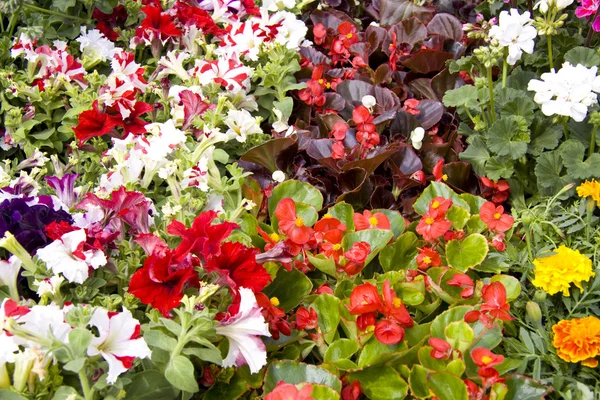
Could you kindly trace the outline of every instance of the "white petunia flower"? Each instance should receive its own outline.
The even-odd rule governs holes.
[[[411,132],[410,139],[412,143],[412,146],[417,150],[421,149],[422,145],[422,140],[424,139],[425,131],[422,127],[417,127]]]
[[[229,129],[226,133],[229,137],[231,139],[235,138],[237,141],[242,143],[246,141],[248,135],[263,133],[255,118],[246,110],[230,110],[227,115],[224,121],[229,128]]]
[[[140,335],[140,325],[139,321],[133,318],[131,312],[125,308],[123,312],[114,314],[105,309],[100,308],[96,308],[90,320],[89,325],[96,327],[99,334],[97,337],[93,337],[87,351],[88,356],[92,357],[100,354],[108,363],[109,367],[107,381],[110,384],[115,383],[119,375],[127,371],[132,366],[133,358],[150,358],[151,352],[145,341]]]
[[[264,0],[262,3],[262,7],[260,7],[268,10],[268,11],[275,12],[279,10],[286,9],[292,9],[294,8],[296,4],[296,0]]]
[[[119,49],[115,48],[114,44],[108,39],[97,29],[93,29],[88,32],[86,27],[81,27],[81,35],[76,39],[80,44],[80,50],[83,56],[87,56],[91,59],[99,59],[103,61],[111,60],[115,54]]]
[[[34,282],[38,285],[37,294],[41,297],[45,295],[54,295],[60,290],[60,286],[65,279],[61,276],[56,275],[49,278],[44,279],[41,281]]]
[[[535,43],[533,39],[537,36],[537,30],[532,25],[533,22],[528,11],[520,15],[517,9],[511,9],[510,12],[504,11],[500,13],[498,25],[493,26],[490,30],[490,37],[497,40],[501,46],[508,47],[508,56],[507,61],[509,65],[514,65],[521,57],[523,52],[530,54],[533,52]]]
[[[15,301],[19,299],[19,294],[17,288],[17,279],[21,266],[21,261],[17,257],[13,255],[7,261],[3,260],[0,260],[0,286],[8,286],[11,298]]]
[[[186,81],[190,79],[190,77],[187,71],[183,66],[185,61],[190,58],[190,54],[186,52],[181,52],[169,51],[166,56],[161,57],[158,63],[158,68],[159,72],[157,76],[157,80],[159,80],[163,77],[169,75],[175,75],[181,79],[182,81]]]
[[[62,273],[69,282],[82,283],[89,277],[89,267],[96,269],[106,264],[107,260],[103,251],[99,250],[83,250],[84,243],[86,242],[86,234],[83,228],[67,233],[47,246],[38,250],[37,255],[40,259],[46,263],[47,268],[51,269],[55,273]]]
[[[570,117],[577,122],[583,121],[587,115],[588,108],[597,102],[597,97],[596,93],[600,93],[600,78],[597,74],[598,67],[587,68],[580,64],[574,66],[566,61],[558,72],[552,71],[541,75],[541,80],[533,79],[528,83],[528,90],[535,91],[534,101],[541,105],[541,110],[546,116],[559,115]]]
[[[299,19],[292,13],[285,11],[274,14],[271,20],[276,19],[281,19],[277,21],[279,25],[277,29],[277,34],[275,38],[275,42],[284,45],[291,50],[298,50],[305,39],[308,29],[303,21]]]
[[[267,356],[265,346],[259,336],[266,336],[270,337],[269,327],[261,313],[261,309],[258,305],[254,293],[249,289],[241,287],[239,290],[241,298],[239,313],[221,321],[219,325],[216,329],[217,334],[227,337],[229,341],[229,351],[227,356],[223,361],[222,366],[224,367],[248,365],[251,373],[257,373],[266,363]]]

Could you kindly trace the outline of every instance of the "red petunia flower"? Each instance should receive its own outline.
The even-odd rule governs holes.
[[[405,333],[404,329],[395,322],[389,319],[383,319],[376,324],[374,332],[375,336],[379,342],[388,345],[392,345],[397,343],[401,341],[404,337]]]
[[[120,125],[120,121],[116,118],[108,114],[109,113],[100,112],[98,108],[98,102],[97,100],[93,102],[92,109],[83,112],[79,115],[77,127],[72,128],[78,141],[80,146],[93,137],[98,137],[109,133],[116,127]]]
[[[152,6],[144,6],[141,10],[146,16],[139,26],[136,30],[136,36],[141,38],[146,37],[150,39],[157,38],[163,42],[172,37],[180,37],[182,33],[175,25],[171,16],[163,12],[160,8]]]
[[[109,15],[102,12],[97,8],[95,8],[91,16],[98,21],[96,28],[107,37],[110,41],[115,41],[120,37],[114,29],[115,27],[123,27],[127,19],[127,11],[123,5],[117,5]]]
[[[437,252],[432,248],[426,246],[422,248],[418,248],[419,252],[416,259],[419,270],[426,270],[431,267],[437,267],[441,265],[441,258],[438,252]]]
[[[367,282],[354,288],[350,297],[350,302],[349,311],[351,315],[357,315],[369,313],[376,311],[382,306],[381,301],[376,287]]]
[[[301,245],[307,243],[311,238],[313,231],[312,229],[304,224],[304,219],[296,215],[296,207],[294,201],[290,198],[283,198],[278,204],[275,210],[275,214],[278,220],[280,230],[289,237],[289,240],[296,244]]]
[[[138,298],[145,304],[149,304],[160,311],[165,317],[169,317],[169,311],[178,306],[183,296],[183,291],[186,285],[195,287],[199,287],[199,282],[197,273],[189,260],[177,261],[174,252],[167,250],[151,254],[145,261],[143,267],[135,272],[131,278],[128,290],[128,292],[134,295]]]
[[[507,214],[504,214],[504,206],[497,206],[491,202],[486,202],[481,206],[480,211],[480,216],[481,220],[485,223],[490,231],[501,233],[505,232],[511,228],[514,222],[513,217]]]
[[[442,216],[438,216],[436,212],[432,213],[429,211],[423,215],[416,228],[416,232],[423,236],[426,241],[431,241],[438,238],[443,236],[451,227],[451,222],[447,220]]]
[[[145,121],[138,117],[153,111],[153,107],[149,104],[138,100],[135,104],[129,116],[122,122],[123,130],[126,138],[129,134],[140,135],[146,133],[145,126],[149,123]]]
[[[259,251],[255,248],[249,248],[238,242],[226,242],[221,245],[218,254],[212,257],[205,263],[204,267],[207,272],[217,272],[224,280],[227,285],[236,293],[238,287],[244,287],[250,289],[255,293],[259,292],[267,286],[271,281],[271,277],[264,267],[256,262],[256,255]]]
[[[432,358],[437,359],[446,359],[451,356],[452,351],[452,347],[449,343],[442,339],[433,337],[428,340],[428,344],[433,348],[430,354]]]
[[[380,229],[390,229],[391,227],[390,221],[386,215],[380,212],[373,214],[369,210],[365,210],[362,214],[358,213],[354,213],[353,218],[354,223],[356,231],[375,228]]]
[[[510,306],[507,302],[507,296],[505,286],[500,282],[496,281],[484,286],[482,290],[482,298],[484,302],[480,309],[483,312],[488,312],[491,316],[505,321],[509,321],[513,319],[508,312],[510,310]]]
[[[210,34],[218,36],[224,35],[227,31],[217,26],[215,22],[207,11],[203,10],[202,8],[190,5],[182,1],[178,1],[175,5],[177,19],[185,25],[194,25],[205,34]]]

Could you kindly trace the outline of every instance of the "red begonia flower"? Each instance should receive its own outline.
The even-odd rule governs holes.
[[[296,215],[296,207],[294,201],[290,198],[283,198],[277,205],[275,212],[279,225],[279,229],[294,243],[300,245],[307,243],[311,238],[313,232],[312,229],[304,224],[304,219]]]
[[[395,322],[389,319],[383,319],[376,324],[374,332],[375,336],[379,342],[388,345],[393,345],[403,340],[405,332],[404,329]]]
[[[507,214],[504,214],[504,206],[497,206],[492,202],[486,202],[481,206],[480,211],[480,216],[481,220],[485,223],[490,231],[501,233],[505,232],[511,228],[514,222],[513,217]]]
[[[358,315],[373,312],[379,309],[381,305],[381,301],[376,287],[367,282],[354,288],[350,297],[350,302],[349,311],[351,315]]]

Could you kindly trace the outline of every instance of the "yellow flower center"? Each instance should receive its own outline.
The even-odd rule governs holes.
[[[438,201],[434,201],[431,206],[431,208],[435,209],[439,208],[440,204]]]
[[[346,38],[350,39],[351,37],[352,39],[353,35],[352,33],[348,33],[346,36]]]
[[[303,218],[299,217],[297,217],[295,221],[295,225],[298,227],[300,227],[304,226],[304,222]]]
[[[377,218],[373,217],[371,217],[370,219],[369,217],[369,222],[371,226],[377,226],[378,222]]]
[[[327,89],[331,88],[331,85],[328,81],[325,86],[327,87],[325,88],[329,88]]]
[[[483,356],[482,359],[482,363],[486,365],[493,361],[493,358],[489,356]]]
[[[427,256],[426,255],[423,259],[423,262],[427,264],[430,264],[431,262],[431,258]]]
[[[268,236],[272,239],[271,240],[275,241],[279,241],[280,240],[280,236],[276,233],[272,233]]]
[[[270,302],[273,306],[277,307],[279,306],[280,302],[277,297],[272,297],[270,298]]]
[[[429,217],[425,219],[425,223],[428,225],[432,225],[435,221],[433,218]]]
[[[447,181],[448,180],[448,176],[447,174],[443,174],[442,179],[443,181]]]
[[[321,218],[324,219],[330,219],[334,217],[331,214],[327,213]]]
[[[333,250],[337,251],[341,249],[342,245],[341,247],[341,244],[337,244],[333,245]]]
[[[324,80],[323,79],[319,79],[318,82],[318,83],[322,85],[324,82]]]
[[[392,302],[393,307],[395,308],[399,308],[402,304],[401,298],[395,297]]]
[[[496,219],[499,220],[501,218],[502,214],[498,213],[496,213],[492,216]]]

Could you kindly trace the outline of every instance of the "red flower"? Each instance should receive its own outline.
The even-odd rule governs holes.
[[[323,24],[319,23],[313,27],[313,31],[314,39],[315,44],[319,45],[324,43],[326,39],[327,34],[327,30]]]
[[[240,287],[244,287],[250,289],[255,293],[259,292],[267,286],[271,281],[271,277],[264,267],[256,262],[256,255],[259,251],[255,248],[249,248],[238,242],[226,242],[221,245],[218,254],[210,258],[204,266],[205,270],[210,273],[216,271],[222,276],[228,286],[235,292]]]
[[[119,27],[123,27],[127,19],[127,11],[123,5],[117,5],[113,10],[111,14],[106,14],[102,12],[97,8],[95,8],[91,17],[99,21],[96,26],[99,31],[105,35],[105,37],[112,41],[117,40],[119,36],[113,28]]]
[[[483,184],[487,189],[482,194],[483,197],[487,198],[491,197],[491,201],[497,204],[502,203],[508,199],[510,191],[510,187],[507,181],[503,180],[493,181],[485,177],[480,177]]]
[[[357,379],[350,384],[349,384],[343,387],[341,394],[341,400],[357,400],[361,397],[362,393],[362,389],[359,381]]]
[[[339,142],[335,142],[332,146],[332,158],[337,160],[342,159],[344,158],[345,154],[345,149],[343,143]]]
[[[375,331],[374,329],[375,336],[379,342],[388,345],[393,345],[403,340],[405,332],[403,328],[399,326],[396,322],[388,319],[383,319],[375,325]]]
[[[203,256],[205,260],[209,259],[220,254],[221,248],[221,243],[228,237],[232,230],[238,228],[238,225],[230,222],[225,222],[213,225],[212,222],[217,216],[216,211],[206,211],[197,216],[188,230],[182,222],[174,220],[167,227],[167,232],[172,235],[178,236],[183,239],[175,251],[178,258],[182,258],[191,253],[199,257]]]
[[[289,237],[290,240],[294,243],[300,245],[307,243],[311,238],[313,232],[312,229],[304,224],[304,220],[296,214],[296,207],[294,201],[290,198],[283,198],[278,204],[275,210],[275,214],[278,220],[280,230]]]
[[[404,103],[404,110],[413,115],[419,115],[421,111],[415,108],[419,106],[419,101],[415,99],[406,99]]]
[[[332,130],[330,133],[330,137],[336,138],[334,139],[338,141],[342,141],[345,139],[348,128],[349,129],[348,125],[344,122],[337,122],[333,125]]]
[[[277,307],[279,304],[279,300],[275,297],[269,299],[264,293],[255,293],[257,303],[262,309],[262,314],[265,320],[269,325],[270,332],[274,340],[278,340],[280,337],[280,332],[287,336],[291,336],[291,328],[283,309]]]
[[[167,318],[171,309],[177,307],[183,297],[184,286],[189,285],[195,287],[199,287],[199,282],[197,274],[189,260],[178,261],[171,250],[161,251],[151,254],[145,261],[143,267],[135,272],[131,278],[128,290],[128,292],[136,296],[145,304],[150,304],[161,312]]]
[[[315,232],[319,232],[323,233],[328,232],[333,230],[337,230],[342,232],[347,229],[346,225],[342,223],[337,219],[326,213],[323,218],[316,222],[313,228]]]
[[[482,298],[484,302],[480,309],[483,312],[488,312],[491,316],[505,321],[509,321],[513,319],[507,311],[510,310],[510,306],[507,302],[507,296],[505,287],[501,282],[497,281],[483,287]]]
[[[150,36],[159,38],[163,42],[172,37],[180,37],[182,33],[175,25],[170,15],[163,13],[160,8],[152,6],[144,6],[141,10],[146,16],[139,26],[136,30],[136,36],[141,38],[145,36]]]
[[[358,263],[364,263],[366,259],[370,253],[371,249],[369,243],[365,242],[355,242],[349,250],[344,253],[344,256],[351,261]]]
[[[445,215],[449,209],[452,205],[453,204],[451,199],[447,199],[443,197],[439,196],[432,199],[429,205],[429,211],[432,212],[434,211],[438,213],[438,215]]]
[[[432,213],[429,210],[421,219],[418,224],[416,228],[416,232],[423,236],[426,241],[430,241],[438,238],[442,236],[449,230],[451,226],[451,222],[447,220],[442,216],[438,216],[436,212]]]
[[[472,279],[468,275],[460,273],[456,273],[447,283],[448,285],[458,287],[462,287],[463,291],[460,293],[461,297],[466,298],[471,297],[474,293],[474,283]]]
[[[496,250],[501,252],[505,251],[506,247],[506,245],[504,241],[505,237],[505,233],[499,233],[493,237],[492,240],[492,245]]]
[[[204,34],[210,34],[218,36],[225,34],[227,30],[218,27],[208,12],[200,8],[188,4],[182,1],[179,1],[174,5],[177,12],[177,19],[182,23],[186,25],[195,25],[198,29],[202,30]]]
[[[499,381],[499,372],[491,367],[501,364],[505,358],[501,355],[496,355],[486,348],[480,347],[472,350],[471,352],[471,356],[474,362],[478,367],[478,373],[484,382],[484,386],[487,386],[492,383]]]
[[[375,228],[380,229],[390,229],[391,225],[389,220],[386,215],[380,212],[373,214],[369,210],[365,210],[362,215],[359,213],[355,213],[353,217],[354,222],[356,231]]]
[[[514,222],[513,217],[507,214],[503,214],[504,210],[503,206],[497,206],[491,202],[486,202],[481,206],[480,211],[480,216],[481,220],[485,223],[490,231],[501,233],[505,232],[511,228]]]
[[[325,233],[323,236],[323,242],[319,246],[322,254],[323,254],[327,257],[332,257],[337,263],[339,259],[343,254],[343,249],[341,244],[343,233],[340,229],[335,229]]]
[[[128,118],[124,119],[122,124],[125,135],[126,136],[130,134],[139,135],[146,133],[145,126],[149,123],[139,118],[140,116],[153,111],[153,107],[149,104],[144,102],[138,101],[135,105]]]
[[[452,351],[452,347],[449,343],[442,339],[433,337],[428,340],[428,344],[433,348],[430,354],[432,358],[437,359],[446,359],[451,355]]]
[[[313,389],[311,385],[307,383],[303,386],[301,390],[298,390],[296,386],[292,384],[288,384],[281,380],[277,385],[273,391],[266,395],[265,400],[315,400],[310,396]]]
[[[448,177],[447,175],[443,173],[444,159],[440,158],[436,163],[434,167],[432,172],[437,182],[443,181],[447,181]]]
[[[384,300],[379,310],[387,317],[395,321],[405,328],[413,327],[414,323],[407,309],[400,299],[396,295],[395,291],[391,287],[389,280],[385,280],[383,287],[383,298]]]
[[[46,236],[53,240],[57,240],[61,238],[65,234],[79,229],[73,226],[65,221],[52,221],[51,223],[45,226],[45,230]]]
[[[15,301],[11,299],[7,299],[4,305],[4,316],[8,318],[12,318],[19,317],[25,315],[30,312],[29,308],[25,306],[21,306]]]
[[[356,26],[349,22],[345,21],[340,24],[337,29],[341,37],[343,43],[345,48],[349,49],[351,45],[352,45],[358,42],[358,36],[356,33]]]
[[[98,102],[97,100],[93,102],[92,109],[83,112],[79,115],[78,124],[73,130],[79,142],[80,147],[85,142],[93,137],[102,136],[111,132],[116,126],[120,125],[120,121],[114,117],[106,113],[98,111]]]
[[[310,106],[314,105],[319,108],[323,106],[326,102],[326,98],[324,94],[324,88],[316,80],[310,80],[306,82],[307,87],[303,89],[298,92],[298,97],[308,105]]]
[[[372,148],[373,146],[378,144],[380,140],[379,136],[376,131],[376,126],[372,122],[374,117],[366,107],[361,104],[352,111],[353,120],[356,124],[356,140],[366,149]]]
[[[316,311],[311,307],[308,311],[305,307],[300,307],[296,312],[296,328],[300,330],[311,329],[316,329],[318,326],[318,317]]]
[[[441,260],[440,256],[433,248],[429,247],[422,247],[424,248],[419,248],[419,252],[416,259],[419,270],[425,270],[431,267],[437,267],[441,265]]]
[[[381,307],[381,301],[376,287],[367,282],[354,288],[351,294],[350,301],[349,311],[351,315],[357,315],[369,313],[376,311]]]
[[[358,316],[356,320],[357,328],[361,331],[365,331],[369,326],[373,326],[375,325],[377,321],[375,312],[368,312],[370,313],[363,314]]]

